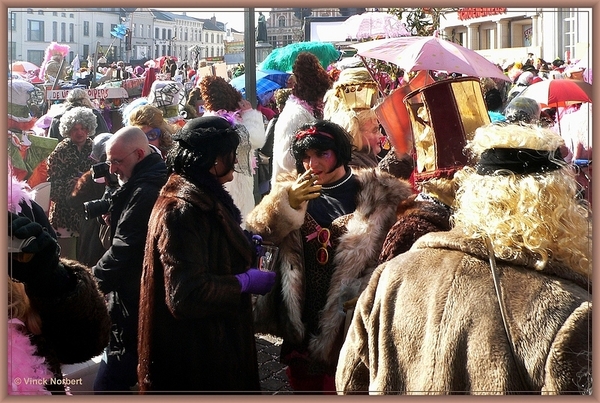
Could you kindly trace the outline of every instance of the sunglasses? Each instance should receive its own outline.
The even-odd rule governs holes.
[[[145,133],[149,141],[154,141],[158,139],[161,135],[162,133],[160,129],[158,128],[154,128]]]
[[[317,234],[317,240],[322,246],[317,250],[316,255],[316,260],[320,265],[324,265],[328,263],[329,259],[328,246],[330,246],[330,240],[331,234],[329,228],[321,228]]]

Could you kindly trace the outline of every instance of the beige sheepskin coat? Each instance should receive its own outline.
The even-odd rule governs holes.
[[[411,249],[378,267],[358,301],[353,320],[339,358],[336,379],[337,393],[352,393],[447,394],[451,393],[496,394],[530,391],[539,394],[589,393],[591,389],[592,316],[591,281],[551,261],[542,272],[533,268],[531,256],[518,254],[510,261],[496,260],[509,328],[513,338],[516,360],[513,356],[504,329],[485,246],[479,241],[465,238],[457,228],[448,232],[429,233],[418,239]],[[522,379],[516,366],[521,367]]]

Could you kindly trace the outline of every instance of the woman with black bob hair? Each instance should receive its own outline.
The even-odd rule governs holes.
[[[236,150],[240,140],[237,132],[226,119],[216,116],[203,116],[189,121],[173,136],[174,146],[168,153],[166,161],[170,176],[159,196],[150,218],[141,283],[140,304],[138,378],[141,392],[188,393],[236,391],[260,391],[257,357],[252,319],[251,293],[260,294],[269,291],[275,280],[275,273],[261,271],[250,267],[254,261],[254,249],[240,225],[242,215],[223,185],[232,180],[236,158]]]
[[[347,167],[352,157],[352,138],[350,134],[340,126],[328,120],[322,120],[311,123],[302,125],[296,133],[309,133],[314,130],[317,135],[301,135],[296,137],[296,141],[293,142],[291,150],[295,160],[298,173],[304,173],[306,170],[303,163],[303,158],[307,149],[312,149],[324,152],[331,149],[337,156],[337,162],[333,169],[343,166]]]
[[[276,281],[272,290],[265,295],[257,297],[254,313],[255,332],[282,336],[281,361],[287,365],[287,375],[293,390],[330,393],[335,393],[334,376],[339,352],[344,340],[346,316],[352,315],[344,311],[344,303],[355,299],[365,287],[377,261],[384,239],[396,216],[396,206],[411,195],[410,184],[375,168],[351,169],[348,165],[352,156],[352,142],[350,134],[334,122],[319,120],[302,126],[294,133],[290,152],[295,160],[295,170],[279,176],[272,189],[247,217],[246,229],[262,236],[264,241],[273,243],[279,247],[279,253],[275,263]]]

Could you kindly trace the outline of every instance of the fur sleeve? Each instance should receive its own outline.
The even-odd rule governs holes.
[[[366,393],[369,389],[371,360],[376,361],[376,357],[371,357],[369,346],[372,341],[369,337],[376,333],[369,326],[377,323],[377,318],[372,317],[381,311],[379,307],[374,306],[380,277],[385,264],[375,270],[367,287],[358,299],[350,327],[340,353],[335,377],[336,387],[340,394],[348,394],[360,392]]]
[[[573,311],[557,334],[551,346],[546,364],[544,384],[542,388],[542,394],[570,393],[581,394],[592,394],[592,363],[591,359],[592,349],[592,302],[585,301]]]
[[[265,241],[272,242],[279,244],[281,240],[291,232],[301,227],[304,221],[307,207],[307,203],[304,203],[297,211],[290,206],[289,200],[288,191],[292,184],[291,181],[277,183],[269,194],[264,197],[261,201],[250,213],[247,217],[246,225],[246,229],[256,234],[260,234]]]

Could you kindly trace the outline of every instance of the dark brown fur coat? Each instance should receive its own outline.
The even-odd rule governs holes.
[[[256,348],[253,329],[251,295],[243,292],[235,275],[246,271],[252,263],[253,249],[235,217],[213,193],[173,173],[159,195],[150,218],[143,268],[140,296],[138,355],[139,359],[138,374],[141,391],[260,391]]]

